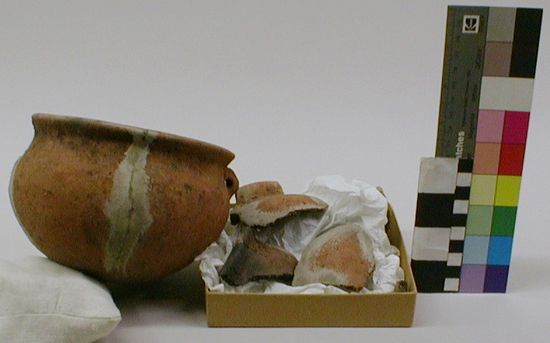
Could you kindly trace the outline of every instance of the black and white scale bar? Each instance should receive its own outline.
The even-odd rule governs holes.
[[[459,288],[466,224],[468,212],[468,203],[473,163],[471,159],[441,158],[422,158],[419,182],[419,187],[411,263],[419,291],[424,292],[457,292]]]

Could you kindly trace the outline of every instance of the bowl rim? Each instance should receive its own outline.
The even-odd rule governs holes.
[[[88,131],[94,131],[100,133],[110,133],[112,137],[128,137],[129,140],[136,135],[142,135],[153,136],[156,143],[163,145],[183,145],[188,146],[192,149],[208,152],[228,165],[235,157],[234,153],[224,148],[214,144],[191,138],[154,130],[146,129],[134,126],[116,123],[108,121],[82,117],[42,113],[36,113],[32,115],[32,122],[36,132],[43,131],[47,131],[46,127],[53,129],[63,128],[68,131],[74,131],[75,133],[82,134]]]

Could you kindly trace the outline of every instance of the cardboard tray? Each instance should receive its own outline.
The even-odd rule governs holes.
[[[206,308],[208,325],[214,327],[407,327],[412,325],[416,301],[417,290],[400,230],[393,210],[389,206],[388,213],[388,222],[386,229],[390,242],[400,250],[401,266],[405,273],[405,280],[408,286],[407,291],[382,294],[340,294],[336,295],[308,294],[266,294],[213,292],[206,288]]]

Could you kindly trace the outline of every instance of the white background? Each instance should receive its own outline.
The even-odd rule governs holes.
[[[173,133],[217,144],[235,152],[236,158],[231,164],[242,184],[264,180],[278,180],[287,193],[301,192],[307,181],[318,175],[335,174],[381,186],[395,208],[409,252],[411,248],[420,157],[434,156],[437,129],[447,7],[450,3],[436,1],[44,1],[0,0],[0,138],[4,147],[0,152],[0,216],[0,258],[14,260],[22,256],[39,254],[19,228],[9,202],[7,188],[12,165],[30,144],[33,132],[29,116],[38,112],[86,117]],[[548,192],[549,154],[550,37],[547,22],[543,21],[536,81],[507,294],[419,294],[413,328],[399,329],[335,328],[301,329],[219,329],[207,327],[202,290],[195,266],[153,285],[116,291],[115,295],[124,319],[112,334],[99,342],[240,342],[244,341],[371,342],[421,341],[430,342],[546,342],[550,336],[550,273]],[[539,7],[550,13],[550,1],[493,1],[455,1],[451,4]]]

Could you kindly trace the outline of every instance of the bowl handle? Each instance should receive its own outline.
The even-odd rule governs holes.
[[[224,175],[226,186],[228,190],[229,194],[230,197],[234,195],[238,189],[239,187],[239,182],[237,177],[233,170],[227,167]]]

